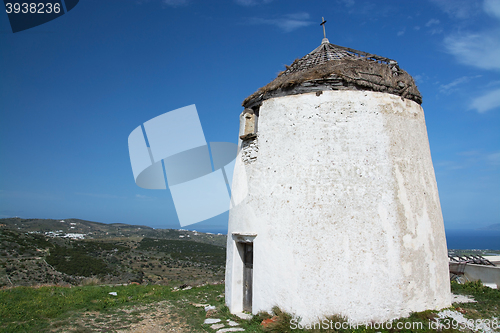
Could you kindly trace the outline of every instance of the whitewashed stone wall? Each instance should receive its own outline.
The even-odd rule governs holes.
[[[443,221],[422,108],[416,103],[391,94],[367,91],[324,91],[320,96],[313,93],[274,98],[264,101],[260,109],[257,146],[251,150],[257,154],[251,163],[238,159],[233,180],[233,198],[247,194],[244,200],[230,211],[226,275],[226,302],[233,313],[242,311],[242,259],[236,248],[236,234],[254,235],[253,294],[253,313],[270,310],[274,305],[303,318],[303,323],[311,323],[333,314],[341,314],[356,322],[389,320],[427,309],[437,309],[450,306],[450,293],[447,252]]]

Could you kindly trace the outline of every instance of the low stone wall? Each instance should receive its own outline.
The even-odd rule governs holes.
[[[500,288],[500,267],[488,266],[483,265],[467,264],[465,267],[464,274],[470,281],[474,281],[481,280],[483,284],[488,285],[488,286],[496,289]]]

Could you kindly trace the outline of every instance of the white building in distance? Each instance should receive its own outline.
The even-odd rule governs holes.
[[[270,311],[275,306],[302,318],[302,323],[313,323],[336,313],[358,323],[369,321],[381,322],[408,315],[412,312],[451,306],[447,251],[443,220],[427,134],[421,96],[412,77],[400,68],[397,61],[331,44],[325,37],[320,46],[290,66],[273,81],[246,99],[240,121],[240,147],[233,178],[232,203],[240,203],[230,209],[226,272],[226,303],[232,313]]]

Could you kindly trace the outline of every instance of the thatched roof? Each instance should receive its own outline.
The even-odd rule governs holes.
[[[258,105],[264,100],[274,97],[315,91],[348,89],[353,90],[370,90],[390,93],[422,103],[422,98],[412,77],[398,66],[397,61],[375,55],[332,44],[325,38],[319,47],[300,59],[295,60],[290,66],[286,66],[286,70],[280,73],[277,78],[248,97],[241,103],[245,107],[252,107]]]

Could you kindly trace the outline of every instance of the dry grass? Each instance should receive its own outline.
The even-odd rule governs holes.
[[[307,70],[296,72],[286,75],[280,73],[277,78],[248,97],[243,101],[242,105],[247,107],[255,103],[255,101],[264,100],[270,97],[270,92],[278,90],[287,91],[307,81],[326,82],[333,80],[344,82],[351,88],[366,90],[385,92],[398,95],[415,101],[420,104],[422,103],[422,98],[412,77],[405,71],[396,67],[398,71],[393,71],[388,65],[374,61],[360,58],[361,59],[353,59],[333,60]]]

